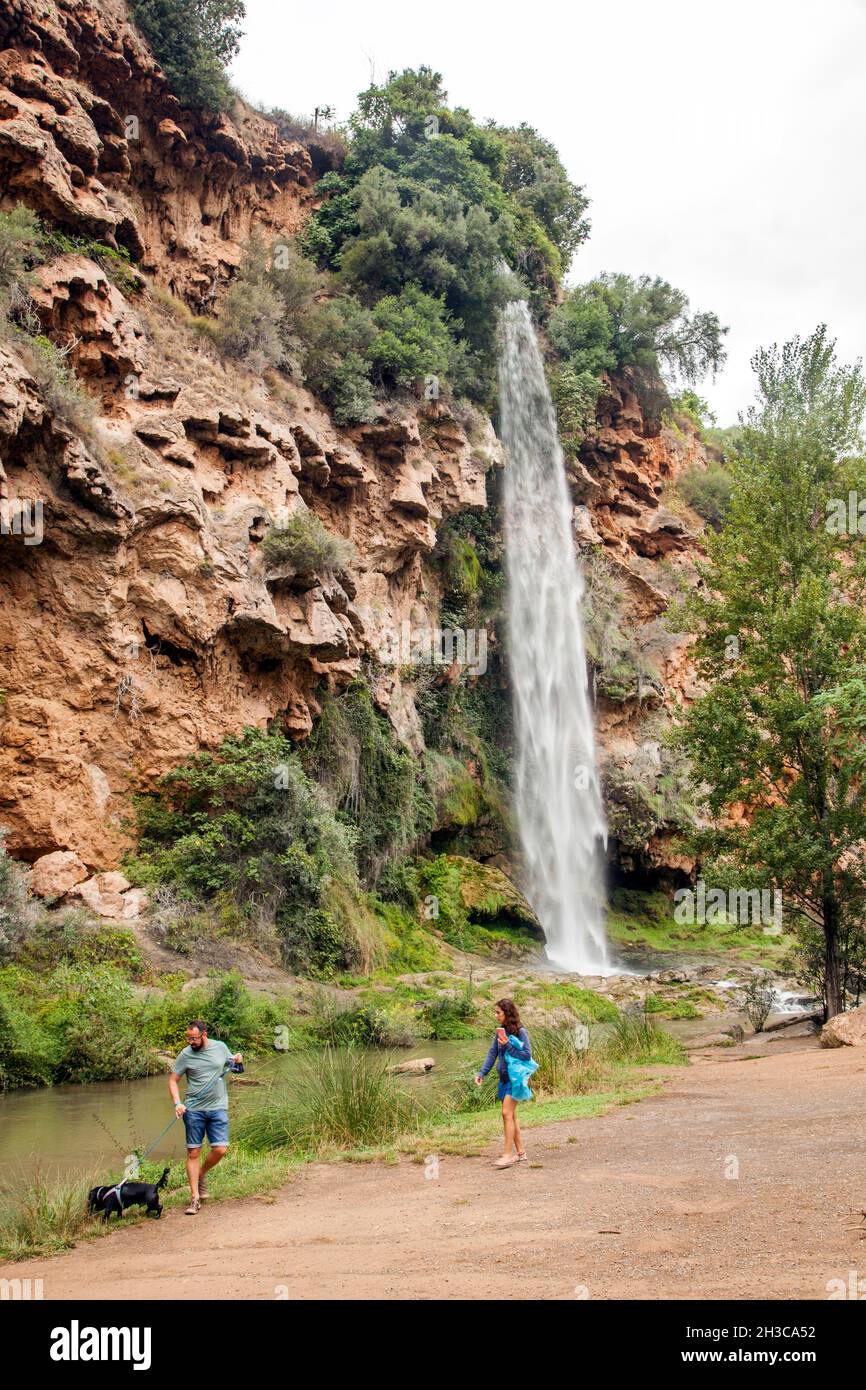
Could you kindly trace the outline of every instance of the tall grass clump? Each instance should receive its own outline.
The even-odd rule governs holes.
[[[657,1064],[678,1065],[686,1060],[685,1052],[679,1040],[658,1025],[643,1009],[636,1013],[622,1013],[617,1020],[605,1044],[604,1053],[614,1063],[638,1065]]]
[[[584,1094],[610,1088],[610,1067],[597,1049],[581,1045],[574,1028],[541,1026],[532,1028],[531,1038],[533,1059],[540,1064],[530,1083],[534,1091],[551,1095],[567,1095]]]
[[[71,1248],[94,1222],[87,1210],[87,1192],[98,1178],[77,1176],[48,1178],[38,1169],[33,1176],[16,1183],[14,1192],[5,1192],[0,1200],[0,1256],[12,1260],[35,1254],[46,1254]]]
[[[237,1128],[239,1141],[254,1153],[280,1147],[313,1154],[329,1150],[368,1147],[391,1139],[418,1123],[425,1111],[418,1100],[405,1092],[388,1072],[388,1057],[375,1056],[355,1046],[339,1049],[327,1048],[314,1065],[303,1070],[295,1082],[293,1098],[287,1102],[277,1097],[243,1116]]]

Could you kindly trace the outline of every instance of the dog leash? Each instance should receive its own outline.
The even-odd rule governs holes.
[[[143,1162],[164,1137],[181,1117],[176,1114],[151,1144],[139,1157],[139,1162]],[[228,1065],[223,1072],[210,1083],[195,1099],[198,1101],[206,1095],[220,1081],[230,1074],[233,1066]],[[123,1183],[117,1186],[121,1187]]]

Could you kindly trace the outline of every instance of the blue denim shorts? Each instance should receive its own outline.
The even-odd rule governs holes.
[[[499,1080],[497,1092],[498,1099],[501,1101],[506,1097],[511,1095],[511,1082]]]
[[[228,1110],[186,1110],[183,1117],[186,1134],[186,1148],[197,1148],[201,1146],[205,1133],[211,1147],[229,1145]]]

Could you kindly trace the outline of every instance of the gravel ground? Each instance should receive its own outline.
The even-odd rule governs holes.
[[[829,1282],[866,1265],[860,1214],[866,1202],[864,1163],[866,1052],[859,1049],[821,1050],[812,1039],[751,1060],[743,1047],[694,1056],[689,1069],[658,1069],[665,1086],[659,1095],[598,1117],[526,1131],[530,1162],[502,1172],[489,1167],[494,1151],[482,1158],[443,1157],[433,1180],[419,1164],[312,1165],[273,1196],[222,1203],[190,1219],[177,1211],[60,1256],[0,1269],[0,1276],[43,1277],[45,1299],[133,1300],[137,1298],[352,1299],[484,1299],[515,1295],[533,1299],[827,1299]]]

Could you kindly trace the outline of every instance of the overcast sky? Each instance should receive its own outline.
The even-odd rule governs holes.
[[[757,346],[808,332],[825,319],[845,359],[866,355],[866,0],[732,0],[712,5],[694,0],[619,0],[616,4],[446,0],[428,4],[394,0],[329,0],[324,4],[246,0],[245,38],[232,72],[248,99],[308,116],[316,105],[332,104],[344,120],[360,90],[394,70],[425,63],[442,72],[451,103],[509,125],[527,121],[555,143],[573,180],[584,185],[591,199],[592,236],[575,257],[570,278],[584,280],[603,270],[659,274],[688,293],[693,308],[714,309],[728,326],[729,363],[717,379],[701,388],[724,425],[752,400],[751,354]]]

